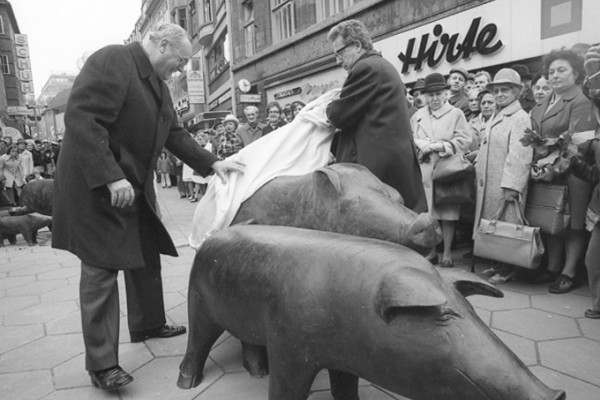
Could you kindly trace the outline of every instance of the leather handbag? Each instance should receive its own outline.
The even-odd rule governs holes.
[[[435,182],[447,183],[473,176],[475,171],[473,165],[467,160],[466,156],[451,143],[455,150],[454,154],[447,157],[440,158],[434,166],[432,174],[432,180]]]
[[[557,235],[562,233],[569,227],[570,221],[570,212],[568,202],[568,187],[565,185],[560,185],[541,182],[533,182],[529,187],[525,209],[525,218],[534,226],[539,226],[543,234]]]
[[[538,268],[545,250],[541,238],[539,227],[528,226],[527,220],[523,216],[519,203],[515,200],[505,200],[500,208],[491,219],[481,219],[480,224],[474,235],[474,248],[473,252],[475,256],[506,263],[530,269]],[[517,223],[501,221],[508,204],[513,204],[517,210],[518,219]]]
[[[465,178],[447,183],[437,182],[433,182],[433,200],[435,205],[442,205],[451,204],[455,205],[473,203],[474,201],[475,188],[474,181],[472,176],[468,176]]]

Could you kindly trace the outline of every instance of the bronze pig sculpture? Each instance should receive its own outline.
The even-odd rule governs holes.
[[[33,213],[33,212],[48,216],[52,216],[53,186],[53,179],[45,179],[43,180],[35,180],[31,181],[24,186],[20,196],[20,201],[21,207],[15,207],[11,209],[11,215],[23,215]]]
[[[317,169],[311,173],[300,176],[282,176],[274,179],[264,185],[242,204],[234,219],[233,224],[251,220],[256,224],[267,225],[279,225],[342,233],[386,240],[407,246],[421,253],[425,254],[441,241],[441,231],[438,223],[427,213],[418,214],[403,205],[403,200],[396,190],[382,182],[365,167],[357,164],[340,163]]]
[[[564,392],[554,391],[539,381],[527,368],[489,329],[477,316],[464,296],[479,294],[503,297],[499,290],[472,274],[458,270],[437,271],[421,256],[412,250],[390,242],[334,233],[286,227],[241,225],[228,228],[209,237],[197,253],[191,273],[188,299],[189,333],[186,354],[180,366],[178,387],[191,388],[201,383],[204,365],[213,344],[225,330],[244,342],[267,347],[270,367],[269,400],[307,400],[314,377],[322,369],[329,369],[334,399],[358,399],[358,376],[383,388],[412,399],[447,400],[518,400],[565,399]]]

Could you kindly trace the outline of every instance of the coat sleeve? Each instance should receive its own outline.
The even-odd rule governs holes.
[[[596,129],[597,125],[597,120],[596,120],[592,102],[581,93],[573,100],[573,106],[571,110],[569,127],[571,132],[582,132]]]
[[[109,147],[109,127],[117,118],[125,99],[129,83],[134,71],[133,61],[126,53],[106,48],[93,54],[87,61],[73,87],[69,99],[65,117],[66,133],[76,150],[76,157],[77,163],[90,189],[97,188],[126,177],[119,165]]]
[[[383,76],[382,72],[378,70],[378,66],[365,61],[359,61],[355,66],[348,76],[340,93],[339,99],[333,100],[328,106],[326,110],[327,116],[333,126],[343,131],[354,126],[360,121],[367,110],[369,105],[373,100],[377,92],[381,77]]]
[[[517,191],[522,194],[527,186],[533,155],[533,150],[531,146],[523,146],[520,140],[524,135],[525,128],[530,128],[530,119],[524,111],[516,114],[510,127],[510,132],[508,140],[508,151],[500,184],[501,188],[511,189]]]
[[[458,109],[456,109],[454,121],[454,131],[450,142],[444,142],[444,151],[439,153],[440,157],[445,157],[455,153],[455,151],[468,152],[472,140],[467,130],[467,122],[463,112]]]

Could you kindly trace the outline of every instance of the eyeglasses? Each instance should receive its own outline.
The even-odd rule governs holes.
[[[342,58],[342,52],[347,48],[357,43],[358,42],[352,42],[348,44],[347,44],[339,49],[333,51],[334,55],[338,58]]]
[[[511,87],[495,87],[491,90],[494,95],[501,94],[505,94],[509,93],[512,89]]]
[[[178,57],[178,64],[180,68],[181,68],[186,65],[189,61],[189,58],[183,57],[180,52],[173,44],[169,43],[170,46],[173,51]]]

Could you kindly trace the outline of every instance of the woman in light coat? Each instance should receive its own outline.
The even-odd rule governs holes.
[[[9,200],[12,204],[17,205],[22,189],[25,184],[25,181],[23,171],[23,161],[18,151],[17,146],[12,145],[8,147],[6,154],[0,156],[0,180],[4,180],[4,186],[6,189]]]
[[[508,68],[501,70],[496,74],[492,83],[488,84],[487,88],[494,94],[498,110],[492,120],[488,125],[482,140],[475,166],[476,170],[476,206],[474,231],[476,232],[482,218],[489,219],[494,215],[506,200],[518,199],[523,210],[525,200],[531,162],[533,155],[532,147],[526,147],[519,141],[525,134],[525,129],[530,127],[530,120],[528,114],[522,109],[518,96],[522,86],[517,72]],[[488,274],[493,275],[490,281],[494,283],[505,282],[516,277],[512,266],[506,266],[495,270],[487,270]],[[512,223],[517,221],[517,213],[515,207],[508,206],[503,219]]]
[[[464,152],[468,150],[471,142],[467,129],[466,119],[462,111],[448,103],[448,87],[442,74],[433,73],[425,77],[424,91],[427,105],[416,112],[411,118],[411,126],[413,131],[415,143],[420,153],[420,163],[423,183],[429,210],[433,218],[440,220],[442,229],[444,250],[441,265],[443,267],[453,267],[451,251],[456,225],[460,212],[460,205],[435,205],[433,199],[433,189],[432,174],[434,166],[440,158],[447,157],[457,152]]]

